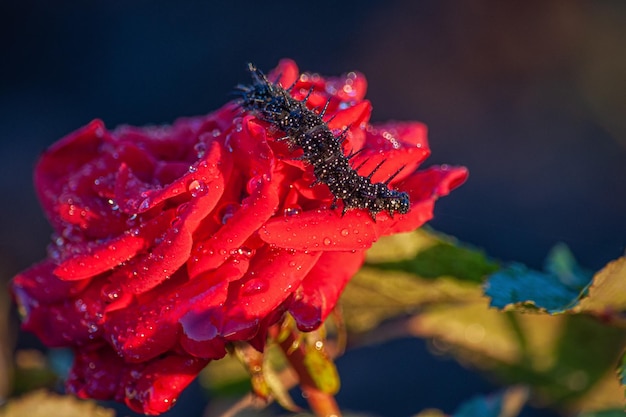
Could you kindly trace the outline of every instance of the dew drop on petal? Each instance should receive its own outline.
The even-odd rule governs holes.
[[[130,227],[134,226],[136,220],[138,216],[136,213],[132,215],[127,219],[126,224]]]
[[[196,197],[201,196],[207,194],[209,189],[205,182],[204,182],[200,180],[193,180],[189,185],[188,189],[191,193],[193,197]]]
[[[197,158],[200,159],[204,157],[206,153],[206,144],[203,142],[199,142],[194,145],[194,149],[196,153]]]
[[[224,145],[227,150],[232,153],[234,150],[233,143],[232,145],[233,140],[233,136],[229,134],[226,138],[224,142]]]
[[[141,203],[139,207],[139,211],[144,211],[150,208],[150,198],[145,198]]]
[[[264,292],[268,289],[269,285],[268,281],[262,278],[258,278],[249,281],[243,284],[242,285],[242,295],[248,296]]]
[[[241,247],[236,250],[236,254],[243,257],[247,258],[251,258],[255,253],[256,252],[252,249],[245,247]]]
[[[223,207],[221,211],[221,216],[220,220],[222,224],[226,224],[234,215],[240,207],[240,205],[239,204],[231,203],[233,204],[228,204]]]
[[[176,208],[176,215],[179,216],[183,215],[189,206],[189,203],[183,203]]]
[[[300,207],[301,206],[288,206],[290,207],[286,207],[283,211],[284,216],[287,217],[294,216],[299,214],[303,211],[302,210]]]
[[[247,189],[248,194],[253,194],[255,190],[256,190],[262,185],[263,181],[263,176],[253,176],[248,182],[246,186],[246,191]]]
[[[323,244],[326,246],[328,246],[332,244],[332,240],[329,238],[327,237],[323,239]]]
[[[349,232],[349,230],[347,229],[342,229],[341,231],[341,235],[345,237],[346,236],[348,236]]]

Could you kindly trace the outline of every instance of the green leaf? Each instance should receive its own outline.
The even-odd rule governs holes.
[[[619,387],[614,371],[619,354],[623,351],[626,334],[620,329],[606,325],[586,315],[556,315],[524,314],[512,311],[504,313],[488,308],[487,300],[428,307],[411,321],[410,327],[416,336],[435,338],[434,348],[442,352],[455,354],[463,363],[486,369],[510,383],[519,383],[529,386],[546,402],[561,405],[579,405],[586,408],[592,403],[613,406],[622,402],[623,392]]]
[[[577,310],[594,312],[603,315],[613,316],[618,317],[617,313],[626,311],[626,258],[622,257],[609,263],[600,271],[595,275],[592,283],[588,291],[588,296],[582,300]]]
[[[563,312],[575,306],[580,292],[578,289],[563,285],[555,275],[531,270],[520,264],[513,264],[508,267],[493,274],[489,278],[485,286],[485,294],[491,298],[491,306],[497,308],[504,309],[512,305],[525,309],[544,309],[551,314]]]
[[[477,285],[447,277],[434,280],[421,278],[413,274],[400,271],[382,271],[376,268],[363,267],[346,287],[342,295],[341,302],[346,327],[351,331],[362,332],[373,328],[386,319],[414,312],[425,305],[445,303],[459,303],[483,298],[481,288]]]
[[[514,264],[491,275],[485,284],[485,294],[491,298],[491,306],[502,309],[509,307],[544,310],[551,314],[561,313],[571,309],[577,305],[578,301],[586,292],[585,288],[590,281],[592,274],[584,270],[577,265],[570,251],[563,245],[558,245],[550,253],[546,261],[545,272],[531,270],[520,264]]]
[[[498,265],[488,259],[481,251],[462,245],[450,239],[431,233],[420,231],[402,236],[390,241],[381,239],[381,249],[373,248],[378,257],[372,255],[368,256],[368,263],[377,268],[388,270],[395,270],[409,272],[424,278],[452,277],[460,280],[481,283],[486,276],[498,270]],[[381,251],[386,255],[384,261],[379,260]],[[392,254],[395,249],[399,256],[394,258]]]

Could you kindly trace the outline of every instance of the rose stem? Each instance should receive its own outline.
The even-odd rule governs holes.
[[[288,336],[282,341],[279,344],[290,364],[299,377],[301,389],[311,408],[315,415],[319,417],[341,417],[341,413],[333,395],[322,391],[316,385],[314,379],[305,365],[304,366],[306,353],[304,343],[300,343],[293,331],[290,331]]]

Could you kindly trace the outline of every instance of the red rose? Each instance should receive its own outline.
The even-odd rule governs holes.
[[[311,74],[300,75],[294,62],[283,60],[275,71],[282,85],[296,84],[291,93],[300,100],[313,88],[308,105],[316,108],[331,98],[326,114],[334,117],[328,126],[333,130],[351,126],[344,149],[365,149],[354,161],[353,167],[370,158],[360,170],[367,173],[382,159],[387,160],[371,179],[380,183],[402,166],[406,167],[389,186],[409,193],[412,207],[406,215],[379,213],[374,222],[365,210],[351,210],[342,216],[340,208],[330,208],[334,198],[325,184],[313,186],[313,168],[293,158],[292,151],[280,139],[281,133],[231,103],[206,116],[178,120],[171,126],[121,127],[109,132],[99,119],[60,140],[43,155],[35,170],[35,188],[55,233],[48,258],[14,278],[12,290],[24,316],[24,328],[35,333],[49,346],[72,346],[76,355],[67,386],[81,397],[122,400],[134,410],[154,415],[170,408],[179,394],[210,360],[224,357],[226,343],[245,340],[261,351],[269,328],[289,312],[303,332],[317,328],[333,309],[344,286],[362,264],[364,251],[381,236],[415,229],[431,218],[434,201],[467,179],[465,168],[434,167],[417,172],[418,165],[429,155],[425,126],[414,122],[368,125],[371,106],[364,98],[367,83],[362,75],[351,73],[344,77],[327,79]]]

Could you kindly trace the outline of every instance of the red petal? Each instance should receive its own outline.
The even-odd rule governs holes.
[[[378,231],[379,235],[386,235],[414,230],[422,225],[433,217],[434,202],[440,197],[447,195],[451,190],[459,186],[467,179],[468,173],[467,169],[463,167],[454,167],[443,166],[439,167],[432,167],[423,171],[417,171],[397,186],[408,192],[411,200],[411,210],[405,215],[397,215],[392,219],[385,213],[380,213],[377,217]]]
[[[257,333],[260,321],[287,299],[300,284],[304,277],[320,257],[321,252],[297,252],[267,247],[259,251],[253,260],[247,273],[242,279],[231,283],[228,293],[228,299],[222,310],[221,334],[229,340],[244,340],[249,339]]]
[[[123,361],[108,345],[104,344],[97,349],[79,350],[75,352],[74,362],[67,379],[66,384],[67,390],[81,398],[89,398],[101,400],[123,399],[123,395],[119,395],[121,389],[123,394],[123,387],[120,387],[120,383],[124,374],[130,371],[129,367]]]
[[[261,225],[275,213],[279,203],[279,189],[281,182],[274,179],[271,175],[271,151],[265,140],[264,128],[255,123],[251,123],[249,118],[242,132],[231,137],[231,142],[236,143],[238,149],[250,159],[250,155],[266,155],[266,159],[262,157],[252,163],[252,174],[257,173],[252,178],[248,177],[248,188],[249,196],[243,199],[240,206],[233,212],[219,229],[207,240],[195,243],[192,257],[193,261],[188,266],[190,276],[194,276],[218,266],[236,250],[240,248],[249,237],[259,229]],[[245,169],[242,165],[241,169]]]
[[[110,270],[133,257],[141,250],[148,246],[148,242],[145,237],[139,234],[136,235],[131,232],[126,233],[114,239],[110,240],[105,244],[94,247],[86,244],[80,246],[84,249],[80,255],[73,257],[62,262],[58,267],[54,269],[54,274],[65,280],[82,280]]]
[[[207,186],[216,181],[224,181],[224,177],[228,177],[232,164],[232,160],[224,150],[219,142],[212,142],[209,146],[204,159],[193,165],[186,175],[181,176],[173,182],[162,189],[146,191],[139,194],[135,194],[135,197],[126,199],[124,206],[128,212],[139,213],[143,213],[155,207],[169,199],[174,198],[193,191],[193,184],[201,183]],[[211,198],[217,203],[223,191],[223,187],[215,187],[205,189],[211,193]]]
[[[363,101],[346,109],[336,112],[328,123],[328,127],[331,129],[340,129],[342,130],[349,126],[353,126],[355,129],[359,129],[367,123],[370,117],[372,109],[371,103],[368,101]]]
[[[29,314],[23,324],[23,328],[36,334],[47,346],[72,346],[90,344],[99,339],[102,333],[104,303],[101,297],[101,285],[93,282],[89,287],[74,298],[67,297],[62,301],[54,304],[40,305],[35,299],[29,310]]]
[[[288,59],[281,59],[278,64],[276,68],[269,73],[269,78],[272,82],[276,83],[280,83],[284,88],[288,88],[294,84],[299,77],[299,70],[297,65],[294,60]]]
[[[31,307],[37,307],[41,304],[50,304],[60,302],[81,292],[89,283],[89,281],[77,282],[68,282],[60,279],[53,274],[55,266],[51,260],[45,260],[35,265],[13,278],[12,284],[12,291],[17,300],[18,304],[24,308],[27,317]]]
[[[341,293],[347,283],[363,264],[364,258],[364,251],[355,252],[325,252],[313,268],[304,279],[295,299],[288,310],[296,320],[298,328],[303,331],[312,331],[320,326],[334,308]]]
[[[369,214],[361,210],[351,210],[343,216],[336,210],[316,210],[314,211],[306,211],[296,215],[271,219],[260,229],[260,236],[265,242],[278,247],[305,251],[309,250],[318,251],[339,251],[362,250],[371,246],[378,239],[377,224],[372,221]]]
[[[57,214],[55,206],[60,194],[60,188],[66,183],[62,179],[75,172],[79,171],[81,167],[99,155],[104,136],[108,134],[102,121],[96,119],[84,127],[73,132],[51,146],[42,156],[35,169],[34,180],[38,196],[49,218],[53,219]]]
[[[190,339],[194,329],[188,326],[186,317],[199,311],[210,311],[223,303],[226,298],[228,283],[241,277],[248,267],[245,260],[233,258],[231,262],[225,264],[216,270],[183,284],[176,284],[166,288],[161,288],[153,293],[154,299],[142,299],[127,307],[110,312],[105,323],[106,337],[120,355],[130,362],[139,362],[151,359],[171,349],[178,341],[181,329],[179,323],[182,320],[184,334],[182,340]],[[223,356],[223,343],[219,340],[211,342],[213,349],[205,352],[192,352],[199,356],[212,358]]]
[[[201,370],[208,364],[209,360],[177,355],[171,355],[151,362],[141,370],[129,370],[121,383],[125,388],[126,397],[125,401],[128,406],[135,411],[149,415],[157,415],[165,412],[173,406],[181,392],[193,381]]]
[[[187,262],[190,256],[193,243],[192,235],[198,227],[201,221],[209,215],[218,201],[224,188],[224,179],[214,164],[212,169],[208,169],[206,165],[203,170],[198,169],[197,175],[200,180],[194,180],[187,186],[192,197],[190,201],[179,206],[170,226],[162,236],[160,243],[153,247],[149,253],[134,258],[125,265],[118,269],[110,279],[114,284],[118,284],[132,293],[137,294],[142,293],[161,283]],[[221,148],[214,146],[211,151],[221,152]],[[202,180],[202,187],[198,186]],[[216,190],[212,194],[209,190]],[[197,190],[202,189],[202,194]]]

